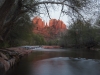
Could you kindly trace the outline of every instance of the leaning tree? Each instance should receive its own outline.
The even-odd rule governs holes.
[[[8,37],[10,32],[15,25],[16,27],[16,22],[21,18],[23,14],[28,14],[30,17],[30,14],[39,14],[43,13],[39,10],[42,8],[45,10],[45,13],[46,11],[50,19],[49,11],[49,7],[47,6],[53,6],[53,9],[55,5],[59,6],[60,4],[61,8],[61,13],[63,13],[67,15],[70,15],[67,13],[73,13],[73,15],[78,14],[78,17],[82,17],[81,13],[80,15],[80,10],[82,10],[86,5],[87,4],[89,3],[89,0],[0,0],[0,43],[4,42]],[[69,10],[66,10],[67,9]]]

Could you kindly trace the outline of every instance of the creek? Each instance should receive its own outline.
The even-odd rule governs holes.
[[[46,49],[42,50],[37,50],[33,51],[33,53],[29,55],[24,58],[15,66],[8,71],[5,75],[100,75],[100,52],[98,51],[91,51],[83,49]]]

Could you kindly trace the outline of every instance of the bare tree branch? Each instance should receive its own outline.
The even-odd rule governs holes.
[[[60,19],[64,6],[63,4],[62,6],[59,18]]]
[[[62,9],[61,9],[62,11],[64,6],[65,6],[70,8],[76,12],[78,14],[84,19],[82,15],[81,15],[76,7],[69,4],[65,3],[66,0],[65,0],[61,2],[49,1],[44,1],[32,4],[34,5],[32,6],[36,6],[42,4],[53,4],[62,5]],[[45,6],[47,11],[48,12],[47,6]],[[62,13],[61,11],[60,15]],[[50,17],[50,16],[49,15],[49,17]]]
[[[34,3],[33,6],[36,6],[42,4],[62,4],[62,2],[61,2],[49,1],[50,2],[46,1],[41,1],[43,2]]]
[[[51,19],[48,8],[47,8],[46,4],[44,4],[48,14],[49,18]]]

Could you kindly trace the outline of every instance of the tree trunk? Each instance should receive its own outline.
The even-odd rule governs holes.
[[[18,16],[21,11],[22,4],[21,3],[22,0],[6,0],[0,9],[0,40],[2,40],[2,41],[7,38],[8,35],[13,25],[15,20],[17,20],[15,19],[19,17]],[[8,20],[6,23],[7,18]],[[15,7],[15,8],[12,7],[16,6]],[[14,10],[13,12],[11,11]]]

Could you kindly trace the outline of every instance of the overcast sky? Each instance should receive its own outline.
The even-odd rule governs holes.
[[[59,17],[60,17],[60,20],[62,20],[67,26],[68,24],[68,20],[69,22],[68,18],[69,19],[67,15],[61,15],[61,18],[60,15],[61,11],[61,8],[59,7],[60,8],[54,11],[53,9],[50,13],[51,20],[52,19],[57,19],[58,21]],[[49,15],[40,15],[42,16],[44,21],[48,22],[50,19],[48,16]]]
[[[90,18],[91,19],[96,17],[94,16],[98,14],[97,13],[100,9],[100,7],[98,10],[97,7],[100,6],[100,1],[98,0],[93,0],[93,5],[91,5],[89,9],[85,9],[85,12],[83,14],[86,19]],[[50,5],[49,7],[49,12],[51,19],[59,19],[59,18],[61,11],[61,6],[58,7],[57,5],[56,8],[58,9],[54,10],[53,11],[53,7],[52,9]],[[62,14],[60,18],[60,20],[62,20],[68,27],[71,22],[71,18],[69,16],[65,15]],[[47,13],[40,15],[42,19],[46,22],[48,22],[50,20]],[[43,9],[39,11],[46,12],[44,8],[44,11]],[[51,9],[50,10],[50,8],[51,8]]]
[[[48,23],[50,19],[50,18],[52,19],[57,19],[57,20],[59,19],[62,20],[65,23],[65,25],[67,25],[68,26],[68,23],[70,20],[69,16],[61,14],[61,16],[60,16],[60,13],[61,13],[61,6],[57,7],[57,9],[54,10],[54,9],[51,8],[51,9],[49,9],[50,18],[48,17],[48,14],[42,14],[40,15],[43,20]],[[60,17],[60,18],[59,18]]]

